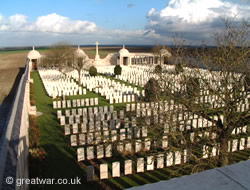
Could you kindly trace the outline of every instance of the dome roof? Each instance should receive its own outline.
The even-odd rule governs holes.
[[[36,50],[35,49],[33,45],[33,50],[32,50],[29,52],[27,57],[30,59],[40,59],[41,57],[40,53]]]
[[[164,56],[170,57],[171,56],[170,52],[166,49],[161,49],[160,52],[161,55]]]
[[[128,50],[124,48],[126,47],[123,45],[123,47],[119,52],[120,56],[128,56],[130,54]]]
[[[87,56],[85,52],[81,49],[80,49],[79,45],[78,47],[75,51],[74,53],[77,58],[82,58]]]

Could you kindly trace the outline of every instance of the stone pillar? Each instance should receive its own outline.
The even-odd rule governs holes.
[[[98,46],[99,44],[97,40],[96,45],[96,54],[95,58],[96,60],[100,59],[99,53],[98,50]]]

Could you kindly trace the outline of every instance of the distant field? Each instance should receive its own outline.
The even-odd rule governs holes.
[[[28,54],[29,51],[31,51],[31,49],[29,50],[14,50],[0,51],[0,55],[3,54],[16,54],[19,53],[17,54],[22,53]],[[41,52],[45,52],[49,49],[38,49],[40,48],[36,49],[37,50],[41,53]]]

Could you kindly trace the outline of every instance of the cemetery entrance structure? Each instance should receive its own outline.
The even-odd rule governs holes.
[[[41,57],[40,53],[36,50],[35,51],[35,47],[33,45],[33,50],[31,50],[28,54],[27,59],[30,61],[27,61],[31,64],[30,66],[31,70],[37,70],[37,65],[40,61]]]

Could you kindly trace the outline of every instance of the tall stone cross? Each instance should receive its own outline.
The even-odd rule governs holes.
[[[98,50],[98,46],[99,44],[97,40],[96,45],[96,55],[99,55]]]
[[[98,46],[99,44],[97,40],[96,45],[96,53],[95,60],[99,60],[100,58],[98,50]]]

